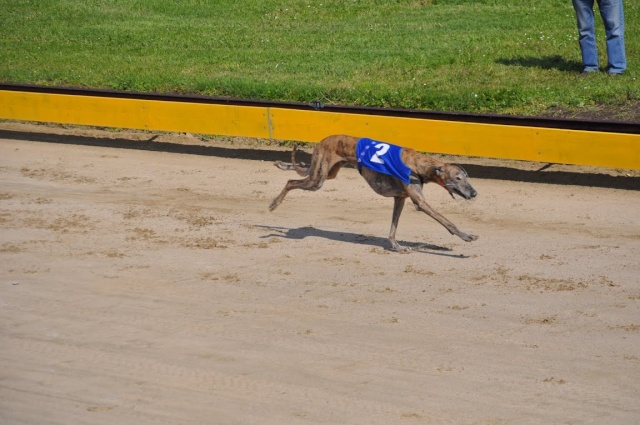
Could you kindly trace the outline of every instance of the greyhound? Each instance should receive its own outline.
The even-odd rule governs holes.
[[[455,225],[431,208],[426,202],[422,189],[424,183],[435,182],[445,188],[455,200],[454,193],[468,200],[477,196],[477,192],[467,180],[468,174],[458,165],[444,163],[434,158],[418,153],[414,149],[403,148],[385,143],[346,135],[331,135],[315,146],[309,166],[298,165],[295,158],[296,146],[292,151],[290,164],[279,161],[274,164],[279,168],[285,170],[295,170],[299,175],[307,177],[299,180],[289,180],[282,191],[270,204],[269,210],[273,211],[280,205],[289,191],[295,189],[315,191],[321,188],[325,180],[335,178],[341,167],[345,165],[351,165],[359,169],[360,173],[374,191],[381,196],[395,198],[389,240],[393,250],[400,252],[411,251],[410,247],[400,245],[396,239],[396,229],[406,198],[410,198],[419,210],[424,212],[442,225],[452,234],[468,242],[476,240],[478,236],[460,231]],[[395,149],[397,157],[396,161],[405,173],[400,178],[375,169],[379,164],[392,163],[391,152]],[[362,140],[371,142],[368,147],[360,148],[359,143]],[[363,164],[362,158],[369,156],[370,163]]]

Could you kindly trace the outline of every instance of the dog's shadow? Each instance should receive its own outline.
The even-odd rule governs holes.
[[[340,232],[318,229],[312,226],[308,226],[297,228],[290,228],[260,225],[255,226],[273,232],[260,237],[262,238],[280,237],[282,238],[300,240],[310,237],[316,237],[336,241],[371,246],[384,249],[390,251],[390,241],[386,238],[370,236],[346,232]],[[419,252],[455,258],[470,258],[466,255],[449,253],[452,249],[440,246],[415,242],[397,241],[402,245],[412,248],[412,252]]]

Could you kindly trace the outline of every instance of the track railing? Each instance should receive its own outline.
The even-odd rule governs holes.
[[[316,101],[309,104],[253,101],[195,96],[164,95],[111,91],[4,84],[0,84],[0,119],[175,132],[249,137],[308,142],[317,142],[330,134],[349,134],[387,141],[423,152],[582,165],[629,169],[640,169],[640,124],[547,119],[489,115],[455,114],[396,109],[325,106]]]

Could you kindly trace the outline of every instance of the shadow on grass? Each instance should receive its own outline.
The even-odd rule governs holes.
[[[576,60],[570,60],[558,55],[553,56],[535,57],[532,56],[515,58],[500,58],[496,59],[496,63],[497,63],[509,66],[517,66],[529,68],[536,68],[549,70],[553,69],[562,71],[579,73],[582,69],[582,63]]]
[[[290,161],[290,151],[272,150],[267,150],[256,148],[231,148],[200,145],[189,145],[154,141],[155,136],[143,141],[138,141],[122,138],[109,138],[69,135],[64,135],[4,130],[0,130],[0,138],[26,141],[127,149],[142,150],[218,157],[267,161]],[[542,169],[537,171],[531,171],[505,167],[469,164],[461,163],[473,178],[489,179],[563,185],[572,185],[598,187],[640,191],[640,177],[626,176],[611,176],[606,174],[586,173],[578,173],[563,171],[546,171]],[[310,163],[310,154],[298,150],[297,161]]]
[[[311,237],[316,237],[334,241],[373,246],[390,250],[390,243],[387,238],[368,236],[353,233],[324,230],[309,226],[298,228],[291,228],[258,225],[256,226],[273,232],[260,238],[282,237],[287,239],[300,240]],[[398,241],[400,245],[412,248],[412,252],[419,252],[455,258],[465,259],[470,257],[460,254],[452,254],[450,248],[434,245],[416,242]]]

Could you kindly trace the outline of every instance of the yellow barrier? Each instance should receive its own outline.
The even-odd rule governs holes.
[[[270,107],[238,106],[213,104],[39,93],[0,90],[0,118],[17,120],[177,132],[182,132],[316,142],[331,134],[350,134],[382,140],[425,152],[583,165],[630,169],[640,169],[640,135],[474,123],[300,110]]]

